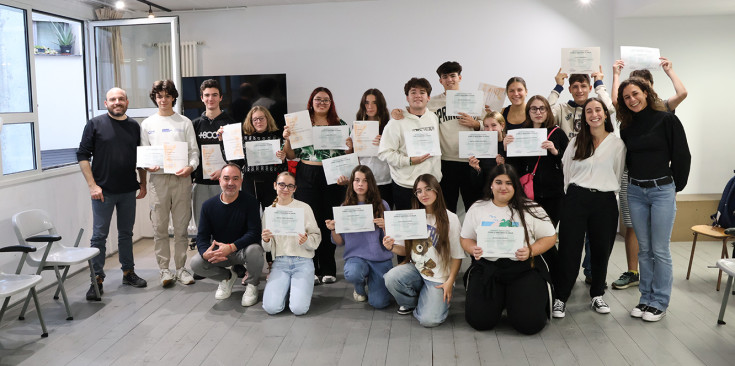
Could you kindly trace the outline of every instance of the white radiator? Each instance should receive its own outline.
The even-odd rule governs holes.
[[[185,42],[181,42],[180,45],[181,77],[195,76],[198,68],[198,46],[203,45],[203,42],[189,41]],[[153,45],[158,48],[159,58],[159,66],[160,74],[162,79],[172,79],[171,43],[167,42],[160,42]]]

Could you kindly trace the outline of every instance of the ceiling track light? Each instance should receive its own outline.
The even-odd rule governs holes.
[[[115,6],[116,9],[120,10],[124,9],[125,5],[124,1],[120,0],[118,1],[116,1]]]
[[[155,14],[153,13],[151,5],[149,5],[148,19],[149,18],[154,18],[155,16]]]

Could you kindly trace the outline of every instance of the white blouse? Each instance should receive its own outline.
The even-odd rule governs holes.
[[[622,140],[612,133],[610,133],[594,151],[592,155],[586,159],[582,160],[572,160],[575,154],[577,137],[572,138],[562,158],[564,179],[564,189],[567,190],[569,184],[574,184],[581,187],[607,192],[613,191],[616,192],[620,190],[620,183],[625,161],[626,149]]]

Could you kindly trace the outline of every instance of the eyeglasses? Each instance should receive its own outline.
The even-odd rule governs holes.
[[[252,121],[255,122],[262,122],[266,121],[266,118],[264,117],[256,117],[252,118]]]
[[[293,190],[296,188],[296,185],[292,184],[286,184],[282,182],[278,182],[280,183],[277,183],[278,188],[282,189]]]
[[[416,189],[414,192],[415,195],[418,196],[422,194],[423,193],[429,193],[434,191],[434,189],[430,187],[427,187],[422,190],[423,189]]]
[[[314,101],[315,104],[328,104],[332,102],[330,101],[332,100],[328,99],[315,98]]]
[[[529,110],[532,113],[545,113],[547,110],[545,106],[541,106],[543,107],[530,107]]]

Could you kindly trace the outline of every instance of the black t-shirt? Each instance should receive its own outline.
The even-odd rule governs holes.
[[[228,124],[238,123],[224,111],[213,119],[209,119],[204,113],[193,121],[193,127],[196,135],[196,139],[199,151],[200,162],[202,157],[201,148],[202,144],[208,144],[219,145],[220,143],[217,137],[217,132],[219,128]],[[195,183],[209,185],[217,185],[220,183],[216,180],[206,179],[203,178],[203,164],[200,163],[197,168],[192,175]]]
[[[93,118],[86,124],[77,153],[77,161],[92,160],[91,167],[96,184],[105,191],[116,194],[132,192],[139,189],[136,172],[137,147],[140,143],[140,126],[135,120],[128,118],[122,121],[111,118],[107,113]]]

